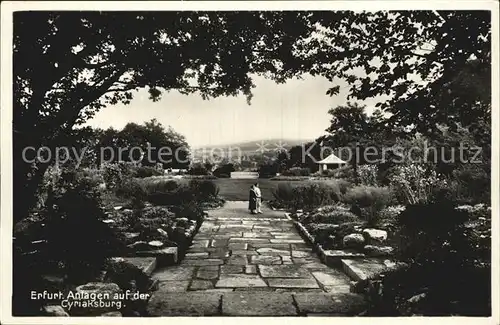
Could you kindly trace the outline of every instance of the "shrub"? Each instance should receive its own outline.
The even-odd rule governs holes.
[[[329,210],[321,210],[309,215],[300,222],[306,224],[310,223],[333,224],[342,224],[348,222],[353,222],[360,221],[358,216],[347,210],[337,208],[332,210],[328,209]]]
[[[392,199],[392,195],[389,189],[384,187],[377,187],[361,185],[350,189],[344,196],[343,200],[353,206],[353,210],[366,219],[371,226],[377,223],[377,219],[379,212],[389,204]]]
[[[480,244],[475,240],[474,227],[468,226],[466,222],[470,217],[464,209],[456,209],[451,202],[442,201],[429,204],[408,205],[398,218],[398,231],[396,235],[398,242],[398,259],[407,263],[407,268],[385,273],[382,280],[383,290],[382,294],[377,296],[377,304],[371,305],[372,315],[389,314],[410,315],[414,314],[429,315],[489,315],[491,311],[490,271],[491,259],[491,242],[488,240]],[[421,295],[418,303],[410,303],[409,299]]]
[[[146,198],[146,192],[142,185],[138,181],[134,179],[127,179],[120,184],[115,187],[115,193],[118,198],[130,199],[136,201],[144,201]]]
[[[275,176],[278,171],[278,164],[274,163],[270,163],[268,162],[260,165],[258,170],[259,176],[259,178],[270,178],[274,176]]]
[[[198,222],[202,220],[204,216],[204,212],[201,206],[195,202],[191,201],[190,202],[186,202],[181,205],[180,206],[176,212],[176,217],[183,218],[187,218],[190,220],[195,220]]]
[[[196,197],[198,201],[203,202],[207,202],[217,198],[219,193],[219,189],[217,185],[213,182],[209,180],[191,180],[189,183],[189,189]]]
[[[310,174],[311,173],[309,168],[293,167],[289,169],[282,172],[282,175],[285,176],[309,176]]]
[[[302,183],[296,186],[292,186],[291,183],[280,183],[273,192],[276,201],[276,205],[295,210],[301,209],[310,211],[321,206],[332,204],[339,202],[341,198],[350,186],[349,182],[342,180],[329,182],[320,181],[316,182],[308,182]]]
[[[439,265],[446,263],[455,263],[459,265],[473,265],[476,260],[475,248],[470,244],[469,237],[472,231],[464,226],[469,217],[468,213],[454,208],[451,203],[445,202],[438,202],[427,205],[423,204],[409,205],[399,216],[400,256],[401,259],[426,266]]]
[[[132,289],[131,284],[132,281],[135,282],[137,290],[140,292],[147,292],[152,282],[152,279],[144,273],[141,269],[134,265],[128,262],[124,261],[117,261],[110,259],[106,261],[105,269],[107,272],[106,277],[109,281],[117,284],[124,291]]]
[[[491,175],[489,171],[485,171],[485,167],[472,164],[466,164],[453,171],[452,177],[449,181],[450,185],[450,196],[455,199],[456,202],[463,204],[489,203],[491,200]]]
[[[122,171],[119,165],[117,164],[104,164],[102,167],[102,172],[103,178],[105,183],[108,188],[113,188],[122,181],[123,177]]]
[[[377,176],[378,174],[378,167],[375,165],[371,165],[365,164],[367,165],[362,165],[358,166],[357,170],[359,182],[362,185],[373,186],[377,186],[378,184]]]
[[[397,226],[399,215],[405,210],[405,206],[399,205],[395,206],[389,206],[379,211],[378,216],[378,221],[376,226],[382,228],[388,228],[393,229]]]
[[[188,171],[188,174],[191,175],[209,175],[210,173],[203,164],[197,163],[195,165],[194,163]]]
[[[104,182],[104,178],[101,171],[99,169],[93,168],[83,168],[77,172],[77,177],[79,178],[83,178],[87,179],[90,184],[94,187],[96,187]]]
[[[430,203],[436,195],[436,191],[447,187],[447,183],[445,179],[437,175],[434,169],[415,164],[414,165],[404,166],[397,166],[393,168],[388,178],[391,187],[393,187],[398,199],[401,204],[407,204]]]
[[[137,169],[139,168],[136,163],[132,162],[121,161],[117,163],[117,164],[120,169],[122,177],[123,178],[128,178],[135,177]]]
[[[277,187],[273,191],[273,195],[277,202],[285,205],[291,202],[293,202],[294,198],[293,188],[290,183],[286,182],[288,183],[279,183]]]
[[[303,209],[309,211],[320,206],[330,204],[337,202],[340,198],[340,194],[336,188],[323,183],[311,183],[313,184],[301,185],[298,186],[293,189],[293,193],[294,199],[292,203],[293,208],[298,209]]]
[[[354,221],[352,222],[347,222],[339,225],[327,224],[317,224],[313,223],[304,225],[307,229],[315,239],[315,243],[319,243],[324,249],[343,249],[343,238],[347,235],[357,232],[357,227],[361,227],[363,223],[359,221]]]
[[[147,166],[143,166],[136,169],[135,173],[135,177],[142,178],[154,176],[160,176],[164,174],[163,172],[155,168]]]
[[[161,207],[149,207],[144,209],[138,209],[128,213],[125,217],[125,223],[128,227],[130,231],[136,232],[147,233],[157,233],[157,228],[166,228],[172,225],[175,217],[174,213],[169,208]]]
[[[105,214],[101,207],[100,195],[87,180],[77,180],[75,174],[69,175],[63,174],[60,183],[50,191],[44,212],[47,232],[46,237],[48,241],[46,253],[50,259],[61,261],[65,266],[69,276],[76,281],[85,281],[93,278],[100,270],[106,258],[118,254],[124,250],[124,245],[117,234],[106,224],[101,221],[105,218]]]
[[[187,195],[186,184],[181,184],[174,180],[168,178],[160,177],[153,177],[151,178],[145,178],[141,180],[142,183],[146,192],[146,200],[154,204],[159,205],[174,205],[179,204],[183,201],[192,199],[192,197]]]
[[[341,178],[349,180],[353,180],[354,176],[354,172],[352,166],[348,165],[333,169],[329,169],[321,171],[321,175],[325,177],[332,178]]]
[[[235,170],[234,165],[230,163],[229,164],[225,164],[219,167],[214,170],[213,175],[217,177],[218,178],[226,178],[230,177],[231,172],[234,172]]]

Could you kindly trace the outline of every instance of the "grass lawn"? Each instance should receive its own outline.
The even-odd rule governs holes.
[[[268,179],[239,179],[221,178],[212,181],[219,187],[219,195],[226,200],[231,201],[248,201],[249,195],[249,191],[252,184],[258,182],[261,190],[262,196],[265,201],[273,199],[272,189],[277,186],[277,182],[274,182]]]
[[[219,186],[219,195],[226,200],[231,201],[248,201],[250,186],[256,182],[258,182],[262,193],[263,201],[268,201],[274,199],[273,193],[273,189],[277,188],[278,184],[287,182],[293,185],[309,182],[313,182],[308,180],[290,181],[273,181],[269,179],[241,179],[219,178],[212,181]]]

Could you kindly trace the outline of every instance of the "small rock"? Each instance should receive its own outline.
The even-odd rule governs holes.
[[[348,248],[349,247],[355,248],[356,247],[362,247],[365,241],[365,240],[362,234],[348,234],[350,235],[346,235],[343,239],[343,243],[344,247]]]
[[[366,245],[364,248],[365,253],[370,256],[376,257],[383,256],[391,256],[394,250],[392,247],[388,246],[380,246]]]
[[[118,210],[117,211],[122,209],[124,207],[120,206],[116,206],[115,205],[114,210]]]
[[[164,230],[160,228],[157,229],[157,230],[160,234],[166,238],[168,238],[168,233]]]
[[[125,237],[125,238],[129,239],[133,239],[139,237],[140,235],[140,233],[126,232],[124,233],[123,233]]]
[[[111,219],[105,219],[107,220],[103,220],[102,222],[107,224],[114,223],[115,223],[115,220]]]
[[[148,242],[148,245],[152,246],[156,248],[159,248],[163,246],[164,245],[161,241],[155,240],[153,241]]]
[[[70,315],[66,312],[62,306],[58,305],[50,305],[42,307],[42,311],[46,316],[65,317],[69,317]]]
[[[363,232],[368,238],[371,242],[371,240],[379,242],[384,242],[387,238],[387,231],[383,230],[375,229],[364,229]]]
[[[423,293],[416,295],[408,299],[407,302],[413,304],[417,303],[426,297],[426,293]]]
[[[143,241],[138,241],[131,244],[126,247],[136,250],[146,250],[150,249],[150,247],[147,242]]]

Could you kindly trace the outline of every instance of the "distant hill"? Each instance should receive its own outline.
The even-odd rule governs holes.
[[[211,152],[216,155],[220,155],[221,152],[227,153],[231,151],[236,153],[239,149],[242,154],[251,156],[256,155],[263,155],[270,154],[280,149],[284,149],[288,150],[294,146],[313,141],[304,139],[305,140],[275,139],[262,139],[264,140],[248,141],[229,144],[215,145],[200,147],[193,148],[193,154],[194,158],[200,157],[203,153],[207,154]]]

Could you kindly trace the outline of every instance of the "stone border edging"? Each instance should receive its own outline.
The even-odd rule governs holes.
[[[312,248],[318,255],[322,263],[330,267],[342,267],[341,259],[349,259],[366,258],[365,254],[361,253],[352,252],[343,250],[325,250],[320,244],[315,242],[315,239],[302,224],[298,221],[294,220],[290,217],[290,213],[285,213],[285,216],[294,223],[294,225],[303,239],[304,239],[313,246]]]

